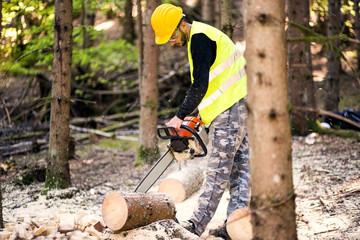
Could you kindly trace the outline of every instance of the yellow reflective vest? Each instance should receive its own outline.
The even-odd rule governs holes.
[[[191,52],[191,40],[193,35],[199,33],[203,33],[212,40],[216,42],[216,58],[213,64],[210,68],[208,89],[204,97],[198,107],[201,119],[205,124],[209,124],[221,113],[230,107],[238,101],[247,95],[247,78],[245,70],[245,66],[246,62],[244,56],[240,54],[239,50],[228,36],[219,30],[209,25],[194,21],[191,26],[189,42],[188,43],[188,56],[190,65],[191,81],[194,82],[193,73],[193,62]]]

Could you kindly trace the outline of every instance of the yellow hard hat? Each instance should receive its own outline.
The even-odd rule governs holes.
[[[170,38],[173,33],[178,25],[182,17],[183,11],[181,7],[177,7],[171,4],[162,4],[157,7],[154,11],[151,18],[151,23],[155,33],[155,40],[156,44],[163,44],[169,41]]]

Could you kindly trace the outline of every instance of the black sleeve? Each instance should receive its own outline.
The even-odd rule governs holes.
[[[194,80],[184,100],[180,106],[179,110],[176,115],[179,119],[183,119],[188,115],[195,110],[207,92],[209,79],[209,71],[211,66],[214,62],[216,57],[216,42],[212,40],[202,33],[192,35],[191,46],[191,51],[193,62],[193,74]]]

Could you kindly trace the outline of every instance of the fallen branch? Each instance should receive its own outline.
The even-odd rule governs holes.
[[[294,109],[296,109],[310,112],[314,112],[320,115],[325,115],[333,117],[348,123],[360,129],[360,124],[356,123],[356,122],[351,120],[347,118],[329,111],[324,110],[320,109],[317,109],[305,107],[300,107],[294,106]]]
[[[70,129],[81,132],[97,134],[98,135],[111,138],[112,137],[118,139],[133,141],[138,141],[138,139],[133,137],[121,136],[115,134],[117,133],[111,132],[105,132],[98,130],[86,128],[78,127],[75,126],[70,124],[70,126],[69,124]]]
[[[9,112],[6,106],[6,104],[4,98],[3,99],[2,94],[0,91],[0,95],[1,101],[4,107],[6,114],[6,115],[8,119],[8,123],[11,124],[11,120]]]

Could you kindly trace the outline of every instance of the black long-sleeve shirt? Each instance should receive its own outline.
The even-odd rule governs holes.
[[[193,62],[193,75],[194,79],[192,84],[189,90],[176,115],[178,118],[183,119],[192,112],[196,109],[207,92],[209,80],[209,71],[211,66],[214,62],[216,57],[216,42],[212,40],[202,33],[198,33],[193,35],[191,41],[191,51]]]

